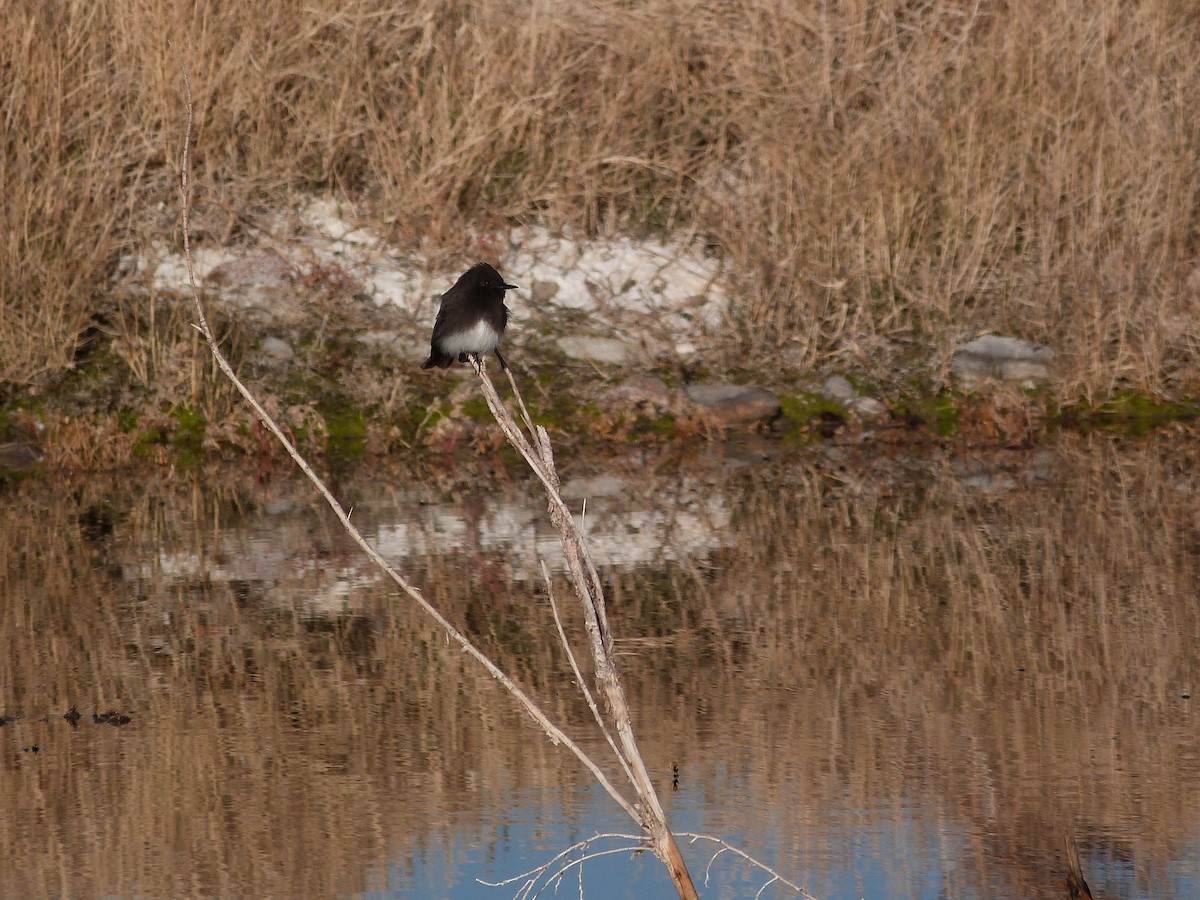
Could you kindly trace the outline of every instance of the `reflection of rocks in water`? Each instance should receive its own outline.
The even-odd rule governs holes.
[[[40,448],[24,442],[9,442],[0,444],[0,470],[8,470],[16,472],[23,471],[33,468],[41,462],[44,456]]]
[[[126,580],[165,583],[225,584],[239,607],[289,606],[299,600],[311,611],[335,615],[354,603],[355,594],[384,577],[341,533],[313,529],[313,506],[274,504],[216,534],[214,547],[204,554],[161,549],[148,556],[135,550],[122,569]],[[558,532],[550,524],[542,497],[535,493],[497,492],[475,493],[460,501],[432,502],[426,489],[419,488],[385,499],[370,499],[354,504],[353,520],[379,552],[403,573],[426,566],[430,558],[450,558],[473,569],[480,584],[539,581],[542,560],[552,572],[565,571]],[[619,476],[608,474],[568,480],[562,493],[583,526],[598,567],[628,569],[704,556],[726,545],[730,514],[725,496],[697,479],[682,478],[648,491]]]
[[[959,482],[965,487],[986,491],[1008,491],[1024,485],[1051,480],[1055,464],[1055,454],[1048,450],[1042,450],[1032,453],[1020,453],[1000,452],[983,455],[958,456],[951,463],[952,471]]]
[[[883,445],[823,447],[730,476],[726,467],[672,456],[673,478],[618,470],[566,484],[573,510],[587,497],[587,526],[610,549],[654,509],[692,515],[700,532],[660,525],[679,563],[604,572],[621,669],[650,771],[664,791],[679,776],[671,807],[766,841],[802,848],[769,861],[809,877],[818,896],[833,896],[861,870],[865,852],[897,860],[880,896],[1013,897],[1051,897],[1065,875],[1062,824],[1089,823],[1080,833],[1083,872],[1097,896],[1194,897],[1195,850],[1199,775],[1193,707],[1200,629],[1195,598],[1200,541],[1194,494],[1200,455],[1192,439],[1163,444],[1101,438],[1057,442],[1042,464],[1029,452],[975,450],[969,458],[1016,482],[1012,490],[985,492],[964,486],[941,447],[920,458]],[[364,609],[332,616],[306,605],[310,595],[371,575],[301,483],[272,482],[237,494],[172,474],[129,499],[113,494],[114,532],[87,565],[77,564],[90,505],[108,503],[109,485],[86,496],[49,484],[24,509],[8,508],[5,655],[23,690],[0,698],[0,710],[27,717],[0,730],[9,739],[10,765],[0,769],[15,844],[9,853],[43,874],[27,895],[127,893],[132,872],[154,897],[199,892],[260,896],[357,894],[386,874],[370,866],[411,858],[466,883],[473,873],[428,847],[491,847],[507,876],[536,845],[568,846],[581,828],[607,828],[607,798],[588,800],[576,762],[530,728],[524,714],[386,582],[345,595]],[[538,535],[545,513],[537,490],[499,483],[460,497],[460,480],[427,488],[337,488],[372,541],[385,528],[412,579],[538,697],[585,735],[591,714],[573,693],[540,585],[509,575],[531,557],[502,553],[504,529]],[[123,729],[40,719],[49,703],[57,714],[71,690],[89,712],[137,698],[135,721]],[[226,867],[198,888],[175,864],[182,853],[220,856]],[[447,897],[449,890],[422,890],[400,872],[396,892]],[[106,563],[115,555],[135,582],[111,578]],[[540,831],[503,841],[496,834],[531,823]],[[16,627],[29,608],[46,627]],[[154,640],[173,643],[173,657],[153,653]],[[714,897],[746,894],[732,886],[710,888]],[[28,791],[32,767],[47,789]],[[401,546],[400,524],[420,546]],[[19,754],[36,742],[47,754]]]

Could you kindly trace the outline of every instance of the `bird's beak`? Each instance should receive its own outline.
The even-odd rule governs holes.
[[[516,285],[505,283],[501,283],[500,287],[505,290],[515,290],[519,287]]]

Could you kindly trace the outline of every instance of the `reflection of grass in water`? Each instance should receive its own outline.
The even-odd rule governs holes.
[[[910,486],[884,460],[829,473],[792,464],[786,472],[749,474],[716,486],[738,510],[730,546],[699,569],[694,561],[612,578],[611,607],[626,681],[652,772],[682,764],[685,792],[700,791],[731,828],[791,836],[796,868],[835,871],[847,832],[830,833],[831,820],[853,830],[879,820],[900,828],[915,805],[974,836],[957,858],[949,895],[971,895],[984,879],[1001,880],[1001,895],[1028,895],[1057,873],[1060,825],[1075,820],[1087,864],[1099,835],[1122,834],[1119,852],[1162,872],[1194,835],[1200,782],[1179,690],[1200,663],[1193,549],[1199,536],[1190,484],[1196,452],[1184,442],[1121,447],[1062,441],[1052,481],[1003,494],[973,492],[940,475]],[[0,852],[24,862],[25,893],[75,893],[117,892],[287,894],[303,879],[313,894],[361,891],[361,873],[379,858],[406,858],[427,836],[487,843],[492,801],[519,787],[549,798],[577,778],[573,764],[528,727],[509,701],[419,618],[380,587],[358,589],[352,613],[322,619],[297,612],[275,582],[176,581],[157,561],[204,553],[213,569],[228,563],[212,523],[234,530],[244,511],[267,502],[258,486],[197,474],[191,483],[128,479],[126,488],[23,484],[20,504],[0,504],[0,676],[7,713],[27,716],[11,734],[40,742],[43,790],[30,791],[27,759],[0,766],[0,788],[20,829],[0,829]],[[414,575],[453,619],[488,615],[504,625],[494,648],[532,690],[586,721],[574,695],[560,689],[567,669],[546,633],[548,614],[541,589],[497,580],[484,595],[450,558],[432,558]],[[319,563],[291,589],[305,598],[345,563],[317,516],[269,520],[287,554]],[[73,733],[55,716],[71,705],[132,713],[130,727]],[[127,581],[114,566],[150,565],[142,579]],[[64,876],[56,846],[73,860]]]

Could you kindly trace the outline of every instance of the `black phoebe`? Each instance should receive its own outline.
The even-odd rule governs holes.
[[[503,302],[506,291],[518,287],[504,282],[496,269],[486,263],[478,263],[465,272],[449,290],[442,295],[432,335],[430,356],[422,365],[422,369],[450,367],[455,361],[466,362],[469,357],[495,352],[503,370],[508,367],[498,348],[508,320],[508,311]]]

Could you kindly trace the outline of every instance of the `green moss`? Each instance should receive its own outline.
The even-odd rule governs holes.
[[[959,429],[961,414],[959,403],[963,396],[944,391],[931,396],[923,393],[912,394],[907,393],[898,400],[896,406],[898,413],[912,425],[932,426],[937,435],[943,437],[953,437]]]
[[[599,409],[593,404],[584,404],[579,402],[575,386],[570,382],[561,381],[556,384],[551,384],[534,400],[526,400],[534,425],[542,426],[551,431],[562,431],[582,430],[588,421],[594,421],[599,415]]]
[[[1147,395],[1133,392],[1123,392],[1114,395],[1095,408],[1090,408],[1085,404],[1081,404],[1080,425],[1089,425],[1132,435],[1145,434],[1162,425],[1177,421],[1195,419],[1200,411],[1194,406],[1187,404],[1155,399]]]
[[[416,440],[423,431],[433,429],[443,416],[441,411],[423,403],[419,402],[413,404],[406,409],[400,426],[409,439]]]
[[[132,454],[138,458],[144,458],[151,454],[153,447],[167,445],[168,437],[165,431],[157,426],[150,426],[139,434],[132,447]]]
[[[816,427],[824,420],[843,419],[846,414],[841,404],[810,391],[802,391],[797,393],[781,395],[780,400],[781,415],[790,426],[783,434],[783,441],[794,444],[807,444],[819,437],[821,431]]]
[[[943,392],[934,399],[934,426],[936,434],[942,437],[951,437],[957,432],[961,414],[953,396]]]
[[[181,462],[192,464],[199,462],[203,455],[203,443],[207,423],[203,415],[187,407],[176,407],[171,414],[176,422],[176,428],[171,441]]]
[[[295,446],[303,453],[307,453],[311,445],[312,435],[309,425],[297,425],[292,430]]]
[[[493,419],[485,397],[479,396],[469,400],[462,404],[461,410],[464,415],[471,419],[484,421]]]
[[[319,406],[325,422],[326,436],[326,454],[334,462],[345,462],[360,459],[364,456],[366,447],[366,425],[363,415],[358,409],[347,404],[328,401]]]
[[[658,418],[651,420],[647,423],[647,430],[654,434],[667,439],[674,439],[678,430],[676,419],[670,415],[665,415]]]
[[[424,421],[426,429],[432,429],[445,417],[443,412],[437,409],[428,411],[428,417],[422,416],[418,419],[418,425]]]
[[[130,433],[135,429],[140,418],[140,414],[136,409],[130,408],[122,408],[117,415],[117,423],[120,430],[124,433]]]
[[[837,402],[826,398],[817,393],[807,392],[780,396],[780,405],[782,416],[797,427],[805,427],[825,413],[829,413],[844,416],[845,412],[842,406]]]

